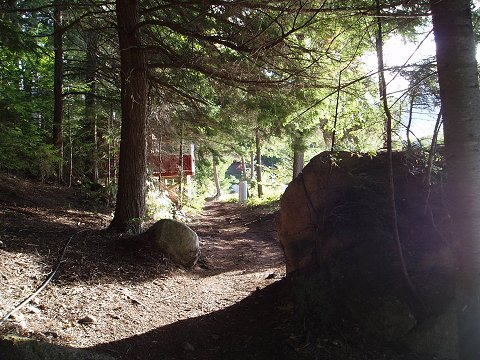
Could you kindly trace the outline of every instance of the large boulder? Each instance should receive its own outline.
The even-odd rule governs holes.
[[[170,219],[163,219],[158,221],[151,227],[147,231],[145,235],[157,248],[171,258],[175,262],[186,267],[191,267],[195,265],[198,259],[200,254],[199,239],[197,234],[188,226],[178,221]]]
[[[451,358],[451,350],[445,349],[445,336],[435,339],[431,334],[446,334],[454,338],[455,322],[446,325],[445,315],[451,304],[454,292],[453,281],[455,267],[452,254],[443,234],[447,233],[448,213],[444,210],[441,185],[427,190],[423,182],[423,165],[402,153],[393,153],[396,203],[399,231],[404,258],[411,281],[415,289],[415,295],[410,291],[402,270],[399,251],[393,235],[389,195],[388,158],[382,153],[373,157],[352,155],[346,152],[338,152],[332,159],[329,153],[322,153],[313,158],[299,177],[290,183],[281,200],[280,223],[280,240],[284,249],[288,276],[293,279],[323,272],[321,277],[329,279],[320,285],[328,287],[323,293],[310,286],[312,294],[324,293],[331,294],[330,300],[323,296],[303,295],[303,299],[309,299],[300,306],[326,309],[330,305],[324,302],[341,303],[342,309],[348,309],[351,317],[360,323],[366,331],[385,340],[401,342],[418,352],[431,353],[437,351],[445,358]],[[428,336],[428,342],[417,341]],[[307,288],[301,293],[309,293]]]

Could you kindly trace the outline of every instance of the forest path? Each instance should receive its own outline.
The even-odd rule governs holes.
[[[126,359],[261,359],[276,358],[274,354],[289,343],[276,339],[273,322],[277,317],[272,314],[277,310],[275,304],[282,302],[283,285],[274,285],[284,274],[283,253],[276,238],[277,218],[269,209],[243,207],[237,204],[215,202],[207,205],[202,213],[189,224],[200,236],[202,253],[207,269],[197,267],[191,271],[175,271],[162,280],[162,298],[167,299],[151,307],[142,315],[144,319],[152,314],[158,314],[152,320],[153,327],[136,336],[118,340],[95,347]],[[293,311],[293,306],[286,305],[286,311]]]
[[[246,207],[231,203],[210,203],[189,225],[199,234],[204,266],[188,270],[178,269],[166,259],[147,253],[128,253],[117,246],[118,236],[101,230],[109,223],[110,216],[95,209],[73,189],[43,185],[3,176],[0,185],[0,314],[4,314],[33,292],[49,272],[65,242],[74,235],[56,278],[36,299],[0,328],[0,334],[14,333],[62,345],[105,350],[119,359],[212,359],[231,353],[226,358],[246,358],[244,352],[247,347],[252,354],[278,350],[272,341],[275,332],[271,330],[276,300],[282,290],[284,273],[283,254],[276,237],[277,218],[271,209]],[[263,333],[270,339],[258,343]],[[292,312],[292,306],[287,306],[287,311]]]
[[[252,273],[270,276],[272,271],[276,271],[277,275],[284,273],[284,265],[283,252],[280,247],[277,236],[277,214],[272,212],[273,210],[266,207],[253,208],[239,205],[235,203],[227,203],[215,202],[207,204],[202,212],[190,225],[200,237],[202,253],[205,257],[210,269],[206,272],[210,275],[217,273],[234,273],[239,272],[245,275]]]

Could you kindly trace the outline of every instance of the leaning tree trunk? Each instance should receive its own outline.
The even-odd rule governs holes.
[[[456,291],[456,303],[459,333],[459,354],[461,360],[480,359],[480,178],[480,96],[474,37],[469,0],[443,1],[431,0],[430,5],[432,10],[441,101],[444,125],[444,132],[448,172],[447,192],[449,209],[452,220],[452,234],[456,250],[458,265]]]
[[[413,118],[413,113],[415,102],[416,95],[415,90],[414,90],[411,95],[409,107],[409,116],[407,125],[406,130],[407,145],[407,149],[410,150],[411,148],[411,143],[410,136],[411,126]]]
[[[392,123],[393,121],[387,97],[387,87],[385,77],[385,72],[383,56],[383,26],[380,14],[380,2],[377,0],[377,23],[376,46],[379,80],[379,93],[381,102],[382,102],[386,120],[385,126],[386,130],[386,143],[388,163],[389,191],[389,199],[388,199],[390,210],[392,234],[397,248],[397,252],[400,263],[402,275],[406,286],[410,293],[412,305],[419,305],[416,298],[416,294],[407,269],[401,241],[398,226],[398,218],[395,193],[395,186],[393,166],[392,141]]]
[[[424,184],[430,189],[432,184],[431,183],[433,164],[436,152],[438,136],[442,122],[442,111],[441,108],[438,114],[437,118],[432,136],[432,138],[428,156],[424,179]]]
[[[59,182],[63,182],[63,101],[63,58],[64,54],[63,47],[62,9],[62,0],[56,0],[54,3],[54,33],[53,37],[54,49],[54,105],[53,126],[52,141],[59,158],[57,178]]]
[[[116,6],[121,62],[121,106],[122,112],[119,173],[117,197],[115,214],[110,227],[117,230],[137,233],[141,231],[145,210],[146,180],[146,72],[144,51],[141,46],[140,34],[138,26],[138,13],[137,8],[138,0],[116,0]]]

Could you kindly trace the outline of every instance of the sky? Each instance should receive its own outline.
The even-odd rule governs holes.
[[[393,36],[384,43],[384,57],[385,67],[401,66],[408,62],[409,64],[418,62],[423,59],[431,57],[435,55],[435,44],[433,31],[424,39],[430,29],[426,29],[425,34],[420,35],[416,41],[406,41],[399,35]],[[432,113],[416,109],[415,117],[412,128],[412,132],[419,138],[432,135],[436,120],[438,110]],[[399,96],[408,88],[408,82],[400,76],[396,76],[394,81],[390,82],[394,74],[391,72],[386,72],[386,80],[388,84],[388,93]],[[369,71],[376,71],[377,67],[377,60],[375,50],[363,56],[363,59]],[[480,9],[480,0],[473,0],[474,10]],[[405,113],[401,120],[405,124],[408,120],[408,113]],[[477,47],[477,62],[480,62],[480,52]],[[405,134],[401,137],[405,138]]]
[[[393,36],[384,43],[384,62],[386,68],[415,63],[421,60],[435,55],[435,46],[433,34],[430,34],[417,50],[419,43],[424,39],[425,35],[420,36],[417,42],[406,41],[400,36]],[[412,126],[412,132],[419,138],[430,135],[433,131],[437,114],[423,112],[417,108]],[[395,73],[388,71],[385,74],[387,85],[387,91],[390,95],[392,100],[405,92],[408,87],[408,82],[402,77],[398,75],[391,81]],[[362,57],[368,71],[376,72],[377,67],[377,59],[376,52],[372,51]],[[408,110],[406,108],[401,121],[405,124],[408,120]],[[401,128],[401,135],[405,140],[405,135]]]

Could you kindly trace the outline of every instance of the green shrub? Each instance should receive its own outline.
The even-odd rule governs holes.
[[[19,127],[11,127],[0,124],[0,169],[11,172],[15,172],[38,178],[44,181],[54,174],[54,171],[58,165],[60,159],[52,145],[45,144],[42,135],[35,125],[23,129]]]

